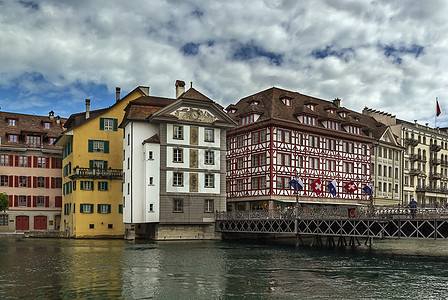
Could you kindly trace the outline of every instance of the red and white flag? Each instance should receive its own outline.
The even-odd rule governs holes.
[[[344,187],[347,191],[349,193],[354,193],[358,188],[354,182],[355,181],[351,181],[344,186]]]
[[[441,111],[437,98],[436,100],[436,114],[437,118],[441,113]]]
[[[322,184],[320,179],[318,179],[314,180],[311,184],[311,186],[314,192],[318,195],[322,193],[323,191]]]

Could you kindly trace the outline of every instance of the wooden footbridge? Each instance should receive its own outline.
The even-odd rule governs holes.
[[[303,206],[294,211],[248,211],[216,212],[215,231],[223,233],[282,234],[296,235],[296,245],[303,244],[302,237],[307,236],[313,237],[312,245],[323,245],[322,238],[326,238],[326,245],[335,247],[337,239],[337,245],[342,246],[348,245],[353,246],[360,245],[359,239],[365,239],[365,244],[371,247],[373,238],[387,238],[434,239],[448,239],[448,209],[440,208],[418,208],[414,209],[400,207],[356,206],[352,207],[340,206],[335,207],[321,206]]]

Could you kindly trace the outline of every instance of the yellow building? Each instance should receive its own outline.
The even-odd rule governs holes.
[[[122,211],[123,195],[122,191],[123,143],[123,134],[122,129],[118,127],[118,122],[122,120],[124,115],[124,109],[130,101],[142,96],[149,96],[149,87],[138,87],[120,100],[120,89],[117,88],[116,103],[108,108],[90,111],[90,100],[86,98],[86,112],[71,115],[65,125],[66,131],[56,140],[56,145],[63,147],[63,165],[62,184],[63,189],[61,230],[65,232],[67,236],[76,238],[87,237],[123,237],[125,228],[123,221]]]

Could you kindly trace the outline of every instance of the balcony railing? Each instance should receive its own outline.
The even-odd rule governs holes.
[[[431,159],[430,163],[433,165],[437,165],[441,164],[441,159]]]
[[[424,172],[422,170],[416,169],[411,169],[409,172],[409,173],[411,176],[418,175],[424,175]]]
[[[439,179],[443,176],[442,175],[441,173],[436,173],[432,172],[429,174],[429,178],[434,179]]]
[[[433,144],[431,145],[430,146],[430,150],[436,152],[440,151],[442,148],[442,146],[441,145]]]
[[[415,147],[416,146],[419,144],[418,140],[417,140],[413,138],[406,138],[405,140],[405,144],[408,145]]]
[[[123,173],[122,169],[114,169],[108,168],[110,169],[96,168],[87,168],[75,167],[73,170],[73,174],[69,175],[70,179],[84,178],[99,179],[122,179],[123,177]]]

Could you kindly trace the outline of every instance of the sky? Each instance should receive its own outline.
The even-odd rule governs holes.
[[[175,80],[182,80],[225,107],[244,97],[272,87],[282,88],[326,100],[340,98],[342,106],[360,112],[365,107],[389,113],[409,122],[427,123],[431,126],[448,126],[448,0],[405,0],[401,1],[375,0],[316,0],[310,1],[282,0],[262,1],[254,0],[198,1],[182,0],[162,1],[152,0],[116,1],[112,0],[78,1],[45,0],[37,1],[23,0],[19,1],[0,0],[0,106],[2,111],[41,115],[46,115],[52,110],[63,118],[85,110],[85,99],[91,99],[91,110],[111,106],[115,101],[115,87],[120,87],[122,97],[138,86],[150,86],[150,95],[175,98]],[[435,124],[436,96],[442,111]]]

